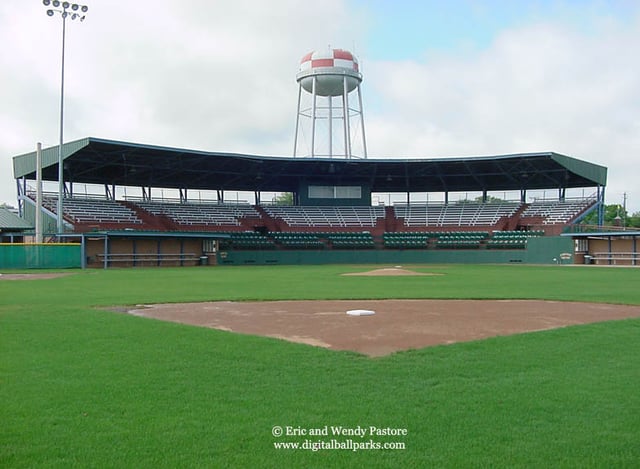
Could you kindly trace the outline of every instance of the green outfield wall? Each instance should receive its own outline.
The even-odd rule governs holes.
[[[402,250],[380,249],[358,250],[261,250],[250,251],[235,250],[221,251],[217,253],[217,264],[222,265],[335,264],[371,263],[376,264],[447,263],[465,263],[472,264],[495,263],[516,263],[539,264],[573,263],[573,241],[565,237],[541,237],[529,239],[526,249],[412,249]],[[570,259],[563,259],[563,254],[571,255]]]
[[[0,246],[0,269],[37,269],[80,268],[82,265],[81,245],[76,243],[42,244],[22,244],[14,243],[10,244],[2,243]]]

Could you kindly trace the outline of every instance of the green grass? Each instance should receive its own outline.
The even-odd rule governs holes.
[[[165,269],[139,269],[74,272],[65,278],[37,281],[0,281],[0,467],[551,467],[635,467],[640,459],[640,372],[640,320],[616,321],[405,352],[377,359],[269,339],[162,322],[99,310],[96,306],[181,301],[367,298],[534,298],[640,304],[640,269],[518,266],[410,266],[415,270],[445,275],[418,277],[341,277],[339,273],[370,270],[373,266],[279,266]],[[315,428],[327,425],[398,427],[408,429],[407,437],[374,437],[375,442],[401,441],[407,449],[395,451],[301,451],[273,449],[274,441],[305,442],[305,436],[276,438],[270,434],[274,425]]]

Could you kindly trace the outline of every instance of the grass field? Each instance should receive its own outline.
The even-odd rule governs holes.
[[[68,276],[49,280],[0,282],[0,467],[581,467],[638,467],[640,456],[640,320],[615,321],[403,352],[374,360],[351,352],[337,352],[277,340],[169,323],[109,312],[97,307],[145,303],[231,300],[410,298],[476,298],[543,299],[640,304],[640,269],[548,266],[449,266],[404,266],[442,276],[396,277],[341,277],[340,273],[371,270],[374,266],[300,266],[140,269],[74,271]],[[274,443],[305,443],[334,440],[341,442],[403,443],[404,450],[313,450],[275,449]],[[327,427],[330,436],[273,436],[274,426],[308,432]],[[331,427],[367,428],[367,436],[331,436]],[[369,435],[369,426],[407,429],[404,436]]]

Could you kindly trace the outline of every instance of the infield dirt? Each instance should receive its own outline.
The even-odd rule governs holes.
[[[207,302],[203,303],[142,305],[127,310],[135,315],[240,333],[265,336],[337,350],[349,350],[372,356],[383,356],[397,351],[481,339],[490,337],[557,328],[572,325],[636,317],[640,317],[640,306],[548,301],[510,300],[342,300],[336,301]],[[346,311],[354,309],[374,310],[373,316],[349,316]]]

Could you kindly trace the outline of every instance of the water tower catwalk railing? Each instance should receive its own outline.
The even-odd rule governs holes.
[[[358,62],[350,52],[334,48],[325,52],[313,52],[303,57],[297,79],[299,86],[294,148],[293,156],[298,156],[300,136],[303,132],[301,118],[310,123],[311,137],[309,157],[319,156],[355,158],[354,146],[355,136],[352,140],[352,131],[351,118],[360,117],[360,140],[362,152],[359,156],[366,158],[367,154],[361,90],[360,85],[362,77],[358,70]],[[323,144],[318,123],[327,121],[325,147],[326,153],[318,150],[319,145]],[[350,105],[349,94],[356,89],[358,108]],[[310,99],[303,105],[303,89],[307,92]],[[336,147],[343,147],[344,153],[336,152]],[[341,121],[339,126],[334,126],[334,120]],[[339,104],[334,104],[334,98],[341,100]],[[336,140],[342,145],[333,145]]]

